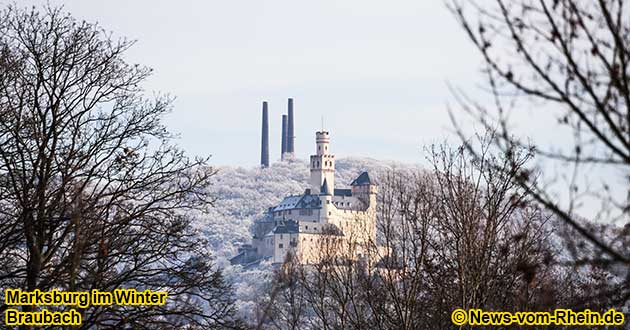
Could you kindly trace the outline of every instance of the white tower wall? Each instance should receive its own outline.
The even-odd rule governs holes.
[[[326,180],[328,192],[332,195],[334,192],[334,188],[335,156],[330,153],[330,139],[329,132],[325,131],[316,132],[316,154],[310,157],[311,191],[315,194],[321,193],[321,187]]]

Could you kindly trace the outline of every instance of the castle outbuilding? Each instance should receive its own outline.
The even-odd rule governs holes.
[[[363,172],[346,188],[341,189],[335,188],[335,156],[330,153],[330,133],[322,130],[316,133],[316,153],[310,157],[310,188],[306,189],[303,194],[285,197],[279,204],[268,209],[264,219],[257,222],[253,228],[254,236],[251,245],[242,246],[239,255],[231,259],[232,263],[246,263],[263,258],[269,259],[274,263],[280,263],[285,260],[287,253],[291,252],[303,263],[313,263],[318,261],[322,241],[333,238],[338,241],[353,242],[358,248],[352,258],[360,258],[362,251],[361,247],[375,240],[376,206],[377,187],[367,172]]]

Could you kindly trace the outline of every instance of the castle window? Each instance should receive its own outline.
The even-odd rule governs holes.
[[[321,146],[318,146],[318,150],[321,150]]]
[[[283,234],[280,234],[280,239],[283,239]]]
[[[319,161],[317,161],[317,167],[319,167]]]
[[[309,225],[305,226],[305,229],[308,230],[308,226]]]
[[[281,249],[283,248],[283,244],[281,242],[279,245],[280,250]]]
[[[329,217],[331,214],[331,212],[329,212]]]

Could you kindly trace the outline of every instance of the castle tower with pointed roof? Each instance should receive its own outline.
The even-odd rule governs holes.
[[[349,188],[335,188],[335,157],[330,152],[330,134],[326,131],[318,131],[316,135],[316,154],[310,157],[310,187],[303,194],[287,196],[277,205],[269,208],[265,217],[254,225],[254,235],[252,243],[237,256],[232,259],[233,263],[246,263],[263,258],[270,259],[274,263],[284,262],[287,253],[291,252],[303,263],[315,263],[320,260],[321,244],[333,238],[338,242],[342,241],[356,243],[357,249],[355,255],[342,257],[347,258],[363,258],[366,252],[360,248],[375,240],[376,200],[377,188],[367,172],[360,173],[356,179],[351,182]]]
[[[316,154],[311,156],[310,157],[310,173],[311,189],[313,193],[319,193],[322,189],[322,185],[326,182],[328,191],[332,192],[334,188],[335,156],[331,154],[329,149],[330,145],[330,136],[328,131],[323,131],[316,132]]]

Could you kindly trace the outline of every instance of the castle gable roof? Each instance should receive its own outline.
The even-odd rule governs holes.
[[[318,196],[314,195],[303,195],[301,199],[299,201],[296,206],[298,206],[295,208],[304,209],[313,209],[320,208],[321,206],[321,202]]]
[[[282,222],[277,225],[276,225],[272,231],[275,234],[294,234],[299,232],[299,227],[297,223],[297,222],[290,220]]]
[[[322,185],[320,191],[322,195],[329,195],[327,180],[325,177]]]
[[[320,201],[318,196],[308,194],[310,195],[303,195],[289,196],[284,198],[282,202],[272,209],[274,211],[279,211],[297,209],[316,209],[321,207]]]
[[[351,186],[369,185],[372,184],[371,180],[368,174],[368,172],[362,172],[356,179],[352,181]]]
[[[296,208],[297,203],[298,203],[303,196],[301,195],[296,195],[294,196],[288,196],[283,199],[277,206],[272,209],[275,211],[279,211],[292,209]]]

